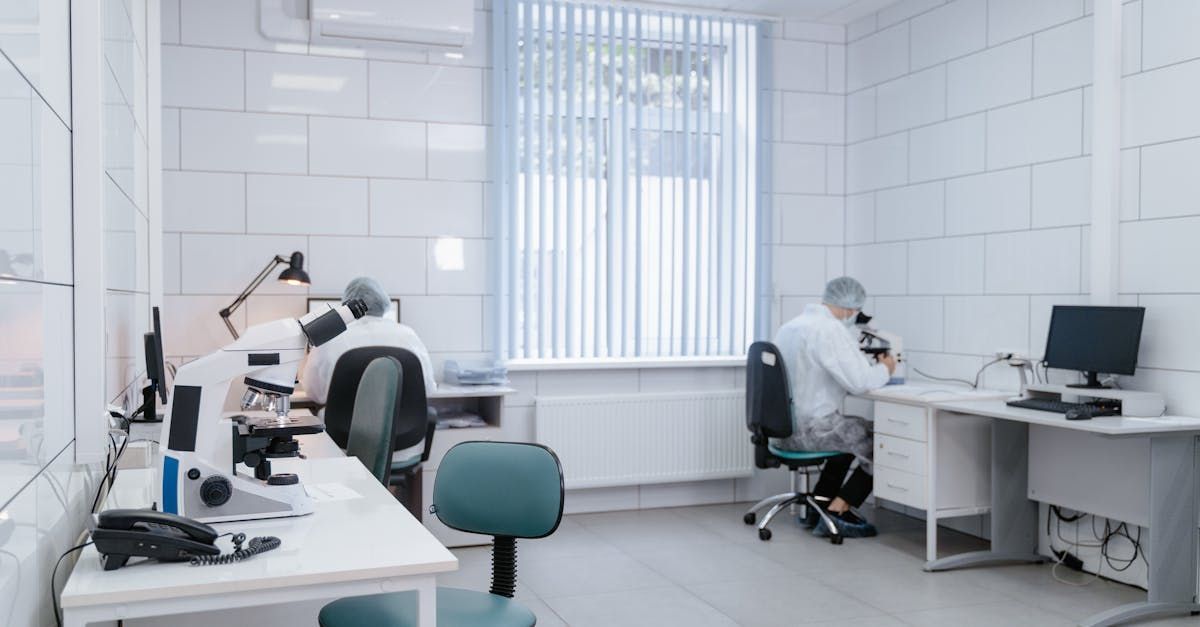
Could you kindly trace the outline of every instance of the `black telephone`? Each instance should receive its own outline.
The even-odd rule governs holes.
[[[126,565],[130,557],[145,557],[167,562],[190,561],[192,565],[220,564],[239,561],[260,553],[272,550],[282,544],[276,537],[256,537],[250,540],[248,548],[242,549],[245,534],[226,534],[234,536],[235,552],[222,555],[215,544],[219,535],[213,527],[185,517],[159,511],[139,509],[117,509],[104,511],[97,515],[92,535],[104,570],[114,570]]]

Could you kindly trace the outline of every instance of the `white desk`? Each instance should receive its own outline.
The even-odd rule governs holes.
[[[954,401],[935,404],[940,421],[982,418],[992,420],[990,491],[991,497],[991,549],[929,561],[925,567],[929,572],[984,565],[1046,561],[1037,552],[1038,510],[1028,493],[1028,425],[1037,425],[1122,438],[1148,438],[1150,442],[1150,504],[1149,581],[1147,601],[1118,607],[1087,619],[1083,624],[1090,627],[1114,625],[1155,617],[1181,615],[1200,612],[1197,602],[1197,533],[1200,478],[1198,474],[1196,436],[1200,434],[1200,419],[1171,416],[1153,418],[1100,417],[1081,421],[1067,421],[1063,415],[1006,406],[1002,400]]]
[[[299,437],[308,460],[275,460],[276,468],[298,472],[306,485],[339,484],[360,495],[355,498],[317,501],[315,512],[309,516],[214,524],[220,532],[239,531],[251,536],[272,535],[282,538],[281,548],[236,564],[194,567],[184,563],[137,562],[115,571],[103,572],[94,546],[85,548],[61,595],[65,626],[78,627],[94,622],[286,603],[416,589],[419,600],[419,626],[432,627],[436,624],[436,574],[457,570],[457,560],[354,458],[345,458],[325,434]],[[109,508],[147,507],[154,501],[155,469],[122,470],[105,506]],[[217,541],[225,552],[231,550],[227,537]]]
[[[1012,393],[941,384],[913,383],[886,387],[868,393],[860,397],[874,402],[875,443],[874,462],[875,497],[926,511],[926,546],[927,562],[937,559],[938,520],[986,513],[989,509],[987,453],[990,439],[989,423],[984,419],[972,420],[938,421],[937,403],[955,400],[999,399]]]

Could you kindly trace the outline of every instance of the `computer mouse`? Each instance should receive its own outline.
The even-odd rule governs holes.
[[[1067,411],[1065,415],[1067,420],[1085,420],[1092,419],[1094,414],[1090,407],[1082,407],[1080,408],[1074,408]]]

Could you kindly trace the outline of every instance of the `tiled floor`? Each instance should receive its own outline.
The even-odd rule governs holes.
[[[603,627],[742,625],[758,627],[809,625],[869,627],[918,626],[1068,626],[1089,615],[1123,603],[1144,599],[1143,590],[1100,580],[1081,588],[1056,582],[1047,566],[1016,566],[931,574],[921,571],[924,551],[924,523],[884,511],[873,516],[882,532],[876,539],[847,540],[840,548],[811,536],[789,519],[776,519],[773,540],[764,543],[741,521],[744,505],[710,506],[567,516],[553,537],[520,542],[517,598],[536,612],[541,626]],[[438,581],[443,585],[487,589],[490,569],[489,548],[456,549],[461,570]],[[946,553],[983,548],[981,541],[946,530],[941,543]],[[1200,625],[1200,618],[1144,623],[1152,626]]]

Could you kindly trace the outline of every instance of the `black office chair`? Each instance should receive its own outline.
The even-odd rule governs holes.
[[[746,380],[747,425],[755,451],[755,466],[764,469],[786,466],[791,472],[791,492],[775,495],[762,500],[748,510],[743,519],[746,525],[755,525],[758,511],[771,507],[758,523],[758,537],[764,541],[770,540],[772,533],[768,526],[775,516],[784,509],[798,504],[805,508],[813,507],[820,517],[820,521],[830,532],[830,541],[834,544],[842,544],[843,538],[829,515],[818,505],[808,489],[810,471],[819,469],[828,460],[850,454],[833,451],[792,451],[778,448],[770,443],[770,438],[787,438],[793,434],[792,402],[789,379],[782,355],[773,343],[762,341],[751,344],[747,357]]]
[[[351,349],[340,356],[334,367],[324,413],[326,431],[338,446],[345,448],[349,437],[356,395],[364,370],[371,361],[380,357],[391,357],[399,361],[403,375],[394,411],[393,428],[393,450],[398,451],[412,447],[424,440],[423,452],[405,459],[392,462],[388,485],[395,486],[405,506],[420,520],[422,515],[421,488],[418,479],[422,463],[428,461],[436,424],[429,413],[422,367],[419,358],[409,350],[391,346],[368,346]]]

